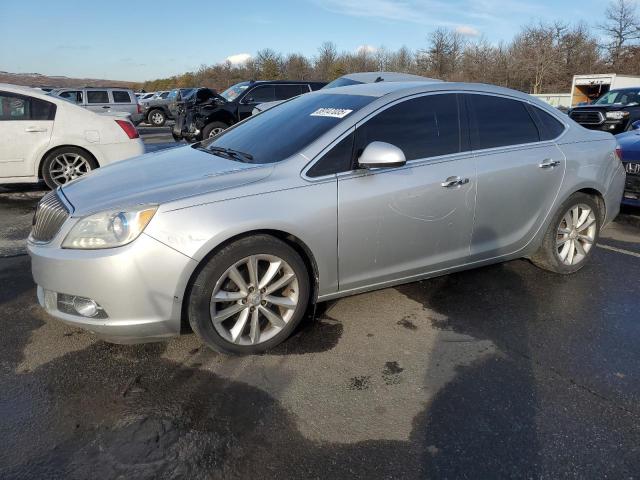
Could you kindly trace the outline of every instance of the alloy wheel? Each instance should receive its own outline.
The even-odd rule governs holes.
[[[583,261],[594,244],[597,232],[597,225],[595,213],[587,204],[577,204],[570,208],[562,218],[557,229],[556,244],[556,252],[561,262],[566,265],[576,265]]]
[[[49,167],[49,173],[53,181],[58,185],[63,185],[91,171],[91,166],[88,160],[80,154],[74,153],[61,153],[53,159]]]
[[[224,128],[218,127],[214,127],[209,134],[208,138],[212,138],[221,133],[224,131]]]
[[[164,117],[161,113],[157,112],[154,112],[151,116],[151,120],[154,125],[159,125],[163,123],[164,121]]]
[[[282,259],[273,255],[260,254],[247,257],[237,262],[225,271],[214,287],[210,303],[210,313],[214,328],[225,340],[238,345],[254,345],[265,342],[277,335],[292,318],[298,304],[299,295],[298,280],[292,268]]]

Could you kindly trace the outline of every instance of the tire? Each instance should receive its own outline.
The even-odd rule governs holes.
[[[167,117],[163,111],[159,109],[153,109],[148,113],[147,118],[147,123],[155,127],[162,127],[166,123]]]
[[[530,260],[537,266],[545,270],[561,274],[572,274],[584,267],[588,262],[598,241],[600,232],[602,215],[598,204],[592,196],[582,193],[574,193],[560,207],[555,215],[546,232],[541,247]],[[573,220],[577,217],[577,229]],[[587,209],[591,210],[589,214],[585,213]],[[580,222],[585,214],[584,221]]]
[[[95,158],[87,151],[80,148],[68,146],[55,149],[48,153],[43,160],[42,167],[42,177],[46,184],[50,189],[54,189],[67,183],[99,167]]]
[[[202,129],[202,133],[201,137],[203,141],[214,136],[220,133],[225,130],[230,126],[222,122],[213,122],[207,125]]]
[[[306,311],[310,294],[309,274],[300,255],[285,243],[269,235],[256,235],[238,240],[221,249],[204,264],[190,289],[188,305],[188,317],[191,328],[208,347],[219,352],[230,354],[255,354],[265,352],[287,339],[300,323]],[[251,259],[255,259],[257,281],[251,279],[250,270]]]

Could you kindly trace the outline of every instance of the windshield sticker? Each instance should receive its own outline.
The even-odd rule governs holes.
[[[320,108],[314,112],[310,114],[310,116],[327,117],[340,118],[340,119],[345,117],[352,112],[354,111],[350,109],[328,108]]]

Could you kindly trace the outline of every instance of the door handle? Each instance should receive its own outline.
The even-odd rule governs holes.
[[[553,168],[559,165],[560,165],[560,161],[556,160],[549,159],[545,159],[543,162],[538,165],[539,167],[544,169]]]
[[[26,127],[25,130],[25,132],[31,133],[46,132],[47,130],[47,128],[37,127]]]
[[[449,188],[460,186],[469,183],[469,179],[467,178],[462,178],[458,176],[453,176],[449,177],[443,182],[441,184],[442,187]]]

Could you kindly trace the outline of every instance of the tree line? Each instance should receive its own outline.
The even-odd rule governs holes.
[[[212,65],[202,65],[198,70],[167,78],[144,82],[139,86],[147,91],[164,90],[172,88],[204,86],[220,91],[243,80],[274,80],[278,79],[330,81],[348,73],[367,71],[391,71],[411,73],[449,81],[479,82],[499,85],[531,93],[560,93],[569,91],[574,74],[597,73],[640,74],[640,19],[633,0],[612,0],[606,8],[601,23],[591,27],[585,23],[543,22],[523,26],[511,41],[492,44],[485,37],[471,38],[453,29],[437,28],[428,34],[426,48],[414,50],[404,47],[394,51],[383,48],[361,48],[356,52],[339,52],[334,42],[324,42],[312,58],[296,53],[284,55],[268,48],[259,51],[245,63],[233,65],[230,61]]]

